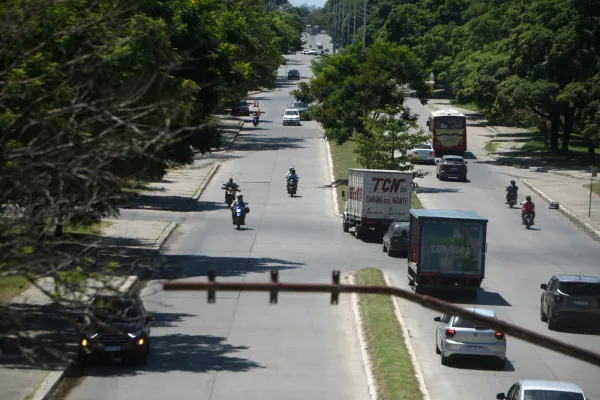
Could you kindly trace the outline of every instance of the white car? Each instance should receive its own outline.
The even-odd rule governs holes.
[[[302,53],[304,55],[308,55],[310,51],[311,50],[303,50]]]
[[[287,109],[284,111],[283,118],[283,126],[290,125],[295,125],[299,126],[301,125],[300,118],[300,114],[298,110],[294,109]]]
[[[495,397],[499,400],[515,400],[544,399],[551,400],[555,399],[582,400],[586,400],[586,396],[580,387],[572,383],[556,381],[532,380],[522,380],[514,383],[506,394],[501,392]]]
[[[500,369],[504,370],[506,355],[506,338],[503,333],[488,328],[475,326],[470,322],[458,317],[450,315],[445,315],[442,317],[437,317],[433,320],[439,323],[436,332],[436,353],[441,355],[441,361],[442,365],[447,365],[449,358],[454,356],[485,357],[493,358],[497,362]],[[497,319],[494,311],[490,309],[486,309],[475,307],[468,307],[464,309],[486,317]]]
[[[421,144],[423,145],[418,145],[410,151],[410,155],[409,155],[411,163],[428,163],[435,164],[435,152],[431,144]]]
[[[310,50],[309,53],[309,55],[317,55],[317,51],[315,50]]]

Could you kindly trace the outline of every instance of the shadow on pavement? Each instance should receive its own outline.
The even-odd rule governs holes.
[[[415,193],[423,193],[427,194],[434,193],[461,193],[461,190],[452,188],[442,188],[422,187],[420,186],[414,189]]]
[[[450,293],[445,294],[440,292],[436,297],[457,304],[472,304],[490,306],[505,306],[510,308],[511,304],[503,298],[503,296],[498,293],[484,290],[485,289],[480,289],[478,292],[477,298],[474,302],[470,299],[467,299],[459,295]]]
[[[303,138],[279,137],[273,137],[261,136],[253,134],[244,134],[239,136],[235,144],[232,148],[236,151],[266,151],[270,150],[293,149],[303,148],[303,146],[298,145],[306,140]]]
[[[161,255],[160,260],[153,267],[149,279],[163,279],[167,280],[172,279],[178,279],[194,277],[207,277],[208,271],[214,268],[218,277],[229,277],[240,276],[250,273],[264,272],[274,270],[285,270],[297,268],[305,264],[296,262],[272,258],[222,257],[199,256],[193,255]]]
[[[512,372],[516,370],[512,362],[507,359],[505,361],[504,368],[499,367],[496,363],[498,361],[492,358],[488,359],[475,359],[467,357],[462,357],[456,356],[449,359],[448,367],[456,369],[463,369],[489,371],[503,371]]]
[[[266,368],[255,362],[244,358],[232,356],[236,353],[248,349],[248,346],[237,346],[226,342],[226,338],[209,335],[168,334],[151,337],[151,349],[147,365],[140,367],[131,366],[124,363],[120,365],[113,365],[115,361],[109,360],[105,361],[111,367],[103,367],[103,362],[89,368],[73,370],[72,377],[81,376],[98,376],[103,377],[122,376],[131,376],[148,372],[164,372],[177,371],[201,373],[211,371],[221,371],[244,372],[257,368]]]

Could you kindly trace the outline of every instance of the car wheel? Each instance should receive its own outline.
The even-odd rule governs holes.
[[[554,331],[558,329],[558,323],[549,316],[551,315],[548,315],[547,321],[548,325],[548,329],[552,331]]]
[[[347,233],[348,231],[349,233],[349,224],[345,222],[343,222],[343,232]]]
[[[445,366],[447,366],[449,364],[448,359],[448,357],[445,357],[443,353],[441,353],[440,356],[441,364]]]
[[[91,364],[91,356],[88,354],[80,350],[78,354],[77,360],[80,365],[80,366],[84,367],[92,365]]]
[[[540,306],[540,320],[543,322],[548,322],[548,317],[545,313],[542,306]]]
[[[438,344],[438,337],[436,332],[436,339],[435,348],[436,354],[440,355],[441,353],[441,351]]]
[[[382,249],[383,252],[387,252],[388,250],[385,244],[385,242],[383,242]]]
[[[394,252],[389,249],[388,250],[387,254],[389,258],[390,257],[394,257],[393,256],[395,252]]]

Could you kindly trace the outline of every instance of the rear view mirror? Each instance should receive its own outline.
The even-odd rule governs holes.
[[[468,164],[468,162],[466,161],[463,162],[466,164]]]
[[[342,191],[341,194],[342,198],[345,198],[346,195],[345,191]]]
[[[505,399],[505,394],[503,393],[498,393],[496,397],[496,399],[501,400]]]
[[[436,322],[441,322],[441,317],[437,316],[439,317],[435,317],[434,320]]]
[[[437,160],[435,161],[437,165],[438,164],[440,163],[440,160]]]
[[[542,290],[547,290],[547,284],[541,284],[540,287]]]
[[[429,119],[426,123],[427,126],[430,126],[430,122]]]

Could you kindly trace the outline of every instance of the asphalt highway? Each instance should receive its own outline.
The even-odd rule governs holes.
[[[218,293],[216,304],[207,304],[205,292],[165,292],[160,289],[160,279],[205,280],[208,268],[216,268],[219,280],[269,282],[269,270],[279,269],[281,281],[331,282],[331,270],[351,271],[355,267],[343,257],[345,236],[339,231],[333,208],[325,143],[315,122],[306,122],[300,127],[282,127],[282,113],[292,98],[289,93],[298,83],[287,81],[286,67],[279,71],[281,80],[278,89],[257,97],[263,115],[257,128],[248,123],[202,197],[199,211],[190,213],[168,244],[163,256],[163,268],[143,290],[142,295],[146,309],[156,313],[157,321],[152,330],[150,359],[145,367],[99,365],[86,371],[86,377],[67,395],[70,400],[105,399],[192,399],[196,400],[209,399],[348,399],[365,400],[369,398],[357,334],[349,297],[342,298],[338,306],[330,306],[328,295],[281,294],[278,305],[270,305],[267,293]],[[230,175],[239,184],[251,210],[241,231],[234,229],[221,186]],[[286,192],[285,176],[290,166],[295,166],[300,177],[298,196],[291,199]],[[289,56],[288,68],[298,68],[304,78],[310,73],[308,63],[314,56]]]
[[[298,68],[303,79],[309,75],[309,63],[315,56],[288,56],[289,64],[280,70],[280,88],[258,97],[263,115],[258,129],[247,123],[232,152],[204,193],[200,211],[189,214],[164,251],[163,268],[141,294],[148,309],[157,313],[157,323],[152,332],[152,352],[147,367],[101,366],[88,370],[86,378],[67,396],[70,400],[107,399],[316,399],[368,399],[368,395],[349,298],[344,296],[339,306],[330,306],[328,296],[282,294],[278,305],[268,305],[268,294],[218,293],[216,304],[206,304],[206,293],[161,292],[158,281],[166,278],[203,279],[208,268],[216,267],[219,279],[267,282],[269,269],[279,269],[281,281],[329,282],[332,270],[341,270],[343,274],[369,265],[386,271],[396,286],[407,288],[406,258],[388,257],[376,242],[363,242],[342,231],[341,220],[334,217],[325,145],[315,122],[304,122],[302,127],[282,127],[281,114],[291,98],[289,91],[297,84],[286,81],[287,69]],[[553,273],[598,274],[599,244],[561,215],[538,200],[537,230],[526,231],[519,223],[519,210],[505,207],[503,188],[510,179],[505,170],[487,164],[481,152],[486,131],[472,127],[470,139],[469,182],[437,182],[433,166],[420,167],[433,173],[419,182],[420,197],[427,208],[474,210],[489,219],[487,273],[477,305],[494,309],[500,318],[600,352],[600,338],[596,335],[568,332],[550,332],[539,318],[540,283],[546,283]],[[508,360],[503,372],[476,362],[443,367],[434,347],[436,313],[403,301],[399,303],[432,399],[463,400],[493,398],[497,392],[506,391],[515,380],[530,378],[567,380],[579,384],[592,400],[600,397],[600,369],[508,337]],[[244,230],[235,231],[220,186],[231,175],[239,183],[251,209]],[[292,164],[300,176],[298,198],[286,195],[284,175]],[[428,110],[413,99],[408,100],[411,109],[420,114],[423,127]],[[318,35],[311,43],[321,42],[332,50],[328,36]],[[520,184],[523,197],[527,188]]]

